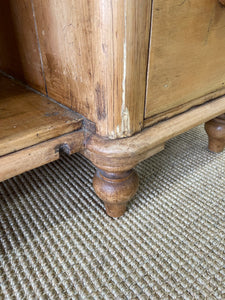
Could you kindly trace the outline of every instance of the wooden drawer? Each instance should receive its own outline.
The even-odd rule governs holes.
[[[224,94],[225,78],[224,66],[225,62],[224,48],[225,44],[225,7],[220,4],[218,0],[170,0],[166,1],[162,0],[154,0],[152,9],[151,38],[149,56],[147,85],[145,114],[145,118],[158,118],[169,113],[170,111],[170,115],[175,114],[187,108]]]

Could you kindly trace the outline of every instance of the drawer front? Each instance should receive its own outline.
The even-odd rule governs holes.
[[[202,103],[210,99],[225,93],[225,7],[216,0],[154,0],[152,10],[151,39],[150,44],[148,70],[145,118],[166,114],[171,111],[175,114],[183,109],[182,108]]]

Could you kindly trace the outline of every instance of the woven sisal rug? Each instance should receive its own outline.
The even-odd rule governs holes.
[[[140,179],[140,190],[131,202],[125,215],[119,219],[112,219],[105,214],[103,205],[94,193],[92,186],[93,166],[80,155],[73,155],[13,178],[0,184],[0,233],[1,237],[0,252],[0,299],[139,299],[225,299],[225,153],[214,154],[207,151],[207,138],[202,125],[168,142],[165,150],[137,166]]]

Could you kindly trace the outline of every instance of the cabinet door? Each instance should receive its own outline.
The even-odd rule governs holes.
[[[151,38],[149,55],[145,118],[167,115],[169,111],[175,114],[185,109],[194,105],[199,104],[225,93],[225,7],[220,4],[218,0],[154,0],[152,10]]]

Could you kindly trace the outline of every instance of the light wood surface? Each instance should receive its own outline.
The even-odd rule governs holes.
[[[134,0],[123,0],[121,1],[112,1],[112,36],[113,42],[112,46],[113,67],[112,72],[113,76],[112,97],[112,101],[109,101],[108,118],[108,136],[111,138],[119,138],[129,136],[139,131],[143,128],[143,118],[146,84],[146,69],[148,58],[149,37],[150,29],[151,5],[151,1],[147,0],[138,1]]]
[[[221,97],[216,100],[211,101],[172,118],[145,129],[140,133],[131,137],[117,140],[104,139],[97,136],[92,136],[87,140],[86,147],[83,154],[88,158],[100,169],[110,172],[118,172],[128,170],[132,168],[141,161],[153,155],[163,149],[163,144],[170,139],[192,128],[208,121],[224,113],[225,111],[225,97]]]
[[[128,136],[140,130],[143,125],[143,117],[146,77],[146,69],[148,54],[150,19],[150,12],[151,0],[142,0],[141,6],[137,0],[97,0],[93,1],[85,0],[68,0],[64,1],[56,0],[33,0],[46,80],[47,89],[49,96],[66,105],[85,116],[96,124],[98,134],[112,138]]]
[[[46,81],[49,96],[79,112],[90,119],[98,113],[100,120],[104,120],[107,109],[105,106],[105,97],[108,98],[108,91],[112,87],[106,85],[108,80],[107,71],[110,72],[103,50],[103,45],[102,37],[105,33],[101,31],[100,23],[105,21],[100,19],[100,1],[76,0],[78,1],[68,0],[63,1],[57,0],[33,0],[38,32],[45,71]],[[96,96],[98,97],[98,112],[95,104]]]
[[[42,96],[39,95],[27,89],[7,78],[0,76],[0,156],[13,152],[49,139],[81,128],[82,124],[82,118],[77,114],[69,110],[64,108]]]
[[[41,64],[41,60],[38,46],[38,42],[36,34],[31,0],[15,0],[11,1],[0,1],[0,70],[5,72],[28,84],[32,87],[44,93],[45,93],[45,86],[43,72]]]
[[[144,120],[144,127],[148,127],[153,125],[158,122],[161,121],[169,119],[175,115],[177,115],[197,106],[206,102],[207,102],[212,99],[217,98],[220,96],[221,96],[221,90],[219,90],[202,97],[201,97],[196,100],[194,100],[184,104],[182,104],[168,111],[161,113],[158,114],[152,117],[148,118]]]
[[[225,11],[218,1],[206,0],[195,1],[195,0],[184,1],[180,0],[158,0],[153,2],[153,13],[151,39],[149,56],[148,79],[145,119],[163,112],[167,114],[169,110],[184,104],[190,101],[197,100],[195,104],[199,104],[198,98],[202,96],[201,101],[207,100],[206,95],[215,92],[216,96],[225,94],[225,74],[224,70],[225,60],[224,52],[225,38]],[[173,114],[177,114],[176,109]]]
[[[112,139],[130,136],[138,132],[143,128],[178,114],[192,107],[224,94],[225,75],[223,71],[224,61],[223,48],[225,41],[225,23],[223,1],[200,0],[180,1],[182,0],[168,1],[158,0],[154,1],[144,0],[140,3],[136,0],[64,0],[16,0],[0,3],[0,23],[4,29],[0,33],[0,68],[39,90],[48,91],[49,96],[77,111],[96,124],[97,134]],[[145,106],[146,78],[147,84],[146,104]]]
[[[67,145],[70,154],[77,152],[81,150],[83,146],[84,134],[82,130],[73,132],[50,140],[22,150],[0,157],[0,181],[3,181],[17,175],[53,161],[59,159],[60,155],[60,147]]]

